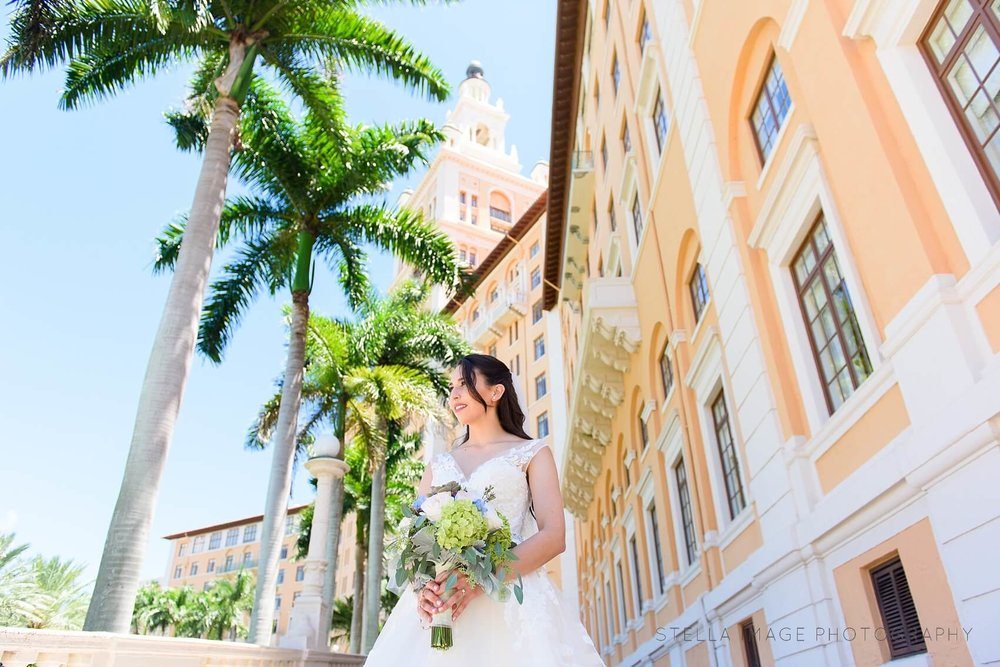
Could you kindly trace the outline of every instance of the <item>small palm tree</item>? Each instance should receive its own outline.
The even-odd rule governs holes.
[[[32,605],[32,593],[34,586],[28,565],[23,556],[29,546],[28,544],[14,545],[16,537],[14,533],[0,534],[0,626],[22,626],[22,619],[34,616]]]
[[[35,585],[32,597],[34,601],[32,618],[27,626],[34,628],[80,630],[83,625],[89,600],[89,589],[92,583],[80,580],[85,567],[70,560],[62,560],[58,557],[45,558],[38,556],[31,561],[31,570]]]
[[[221,579],[214,582],[205,593],[213,610],[212,620],[208,625],[207,638],[221,640],[230,637],[246,637],[248,629],[243,622],[244,615],[252,610],[255,578],[251,572],[240,570],[235,578]]]
[[[279,552],[292,475],[311,292],[315,277],[314,254],[337,270],[351,306],[358,306],[370,291],[363,242],[389,250],[412,265],[421,267],[428,277],[453,289],[461,288],[466,274],[456,259],[451,240],[413,210],[396,210],[367,201],[395,178],[426,162],[426,151],[443,137],[427,120],[382,127],[352,127],[338,121],[336,135],[331,136],[330,126],[308,113],[303,123],[296,123],[287,107],[261,78],[253,83],[253,103],[247,105],[237,167],[255,194],[228,202],[223,212],[218,245],[241,240],[236,259],[225,267],[222,277],[213,284],[200,327],[198,349],[217,364],[244,311],[260,291],[290,288],[292,300],[289,339],[262,530],[259,572],[249,639],[254,643],[270,643]],[[171,267],[185,234],[183,221],[170,226],[159,240],[160,250],[155,269]],[[179,144],[186,145],[207,133],[197,129],[199,120],[207,125],[207,119],[195,113],[177,121]],[[342,118],[340,111],[328,110],[333,117]]]
[[[201,307],[211,267],[220,216],[218,203],[224,200],[237,119],[256,66],[262,67],[332,129],[327,73],[340,67],[384,75],[439,101],[447,98],[448,86],[442,74],[398,34],[358,12],[364,2],[344,0],[164,0],[149,3],[130,0],[16,0],[7,50],[0,56],[0,78],[66,64],[66,81],[60,102],[66,110],[110,96],[148,76],[179,63],[197,61],[198,101],[212,110],[203,159],[186,230],[142,386],[124,477],[112,518],[85,627],[89,630],[123,632],[128,630],[160,480],[190,368]]]

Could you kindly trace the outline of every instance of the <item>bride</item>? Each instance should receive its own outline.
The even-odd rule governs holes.
[[[496,602],[461,574],[447,601],[441,600],[447,571],[415,593],[409,581],[366,659],[367,667],[377,667],[400,664],[409,666],[486,665],[501,667],[601,666],[605,665],[579,619],[577,608],[563,602],[542,566],[565,550],[564,512],[554,455],[545,441],[533,439],[522,429],[525,418],[517,399],[508,367],[490,355],[472,354],[463,358],[452,372],[449,405],[466,431],[458,445],[433,457],[418,486],[418,494],[426,496],[431,488],[454,480],[479,493],[493,485],[497,510],[509,518],[516,557],[509,581],[522,577],[523,604],[511,596],[507,602]],[[430,614],[452,609],[454,646],[446,650],[430,648]]]

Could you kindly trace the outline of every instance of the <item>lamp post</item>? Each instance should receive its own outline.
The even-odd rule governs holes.
[[[323,596],[324,574],[328,566],[327,541],[331,511],[331,487],[335,478],[343,478],[350,466],[338,457],[341,447],[339,440],[333,435],[321,435],[316,440],[313,447],[314,454],[305,464],[306,469],[317,479],[316,499],[311,530],[302,591],[294,604],[287,633],[278,643],[282,647],[316,650],[328,650],[327,641],[329,629],[320,627],[322,618],[329,618]]]

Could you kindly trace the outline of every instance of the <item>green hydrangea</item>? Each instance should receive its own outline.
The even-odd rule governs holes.
[[[462,549],[486,538],[488,531],[488,522],[472,501],[467,499],[460,499],[447,504],[443,508],[440,520],[436,523],[436,538],[441,547],[448,549]]]
[[[497,556],[494,550],[494,545],[499,544],[504,551],[511,546],[511,532],[509,523],[507,519],[502,513],[498,513],[502,521],[502,527],[492,532],[486,539],[486,549],[489,554],[494,569],[497,569],[502,563],[502,559]]]

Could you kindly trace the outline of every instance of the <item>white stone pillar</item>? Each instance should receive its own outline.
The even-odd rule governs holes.
[[[331,510],[331,487],[335,478],[343,478],[350,466],[337,457],[340,452],[340,442],[334,435],[319,436],[314,445],[314,455],[305,463],[305,467],[317,480],[316,499],[305,569],[303,588],[299,597],[294,603],[287,633],[278,641],[281,647],[327,651],[329,628],[319,628],[321,618],[327,618],[323,595],[324,575],[329,561],[326,546]]]

